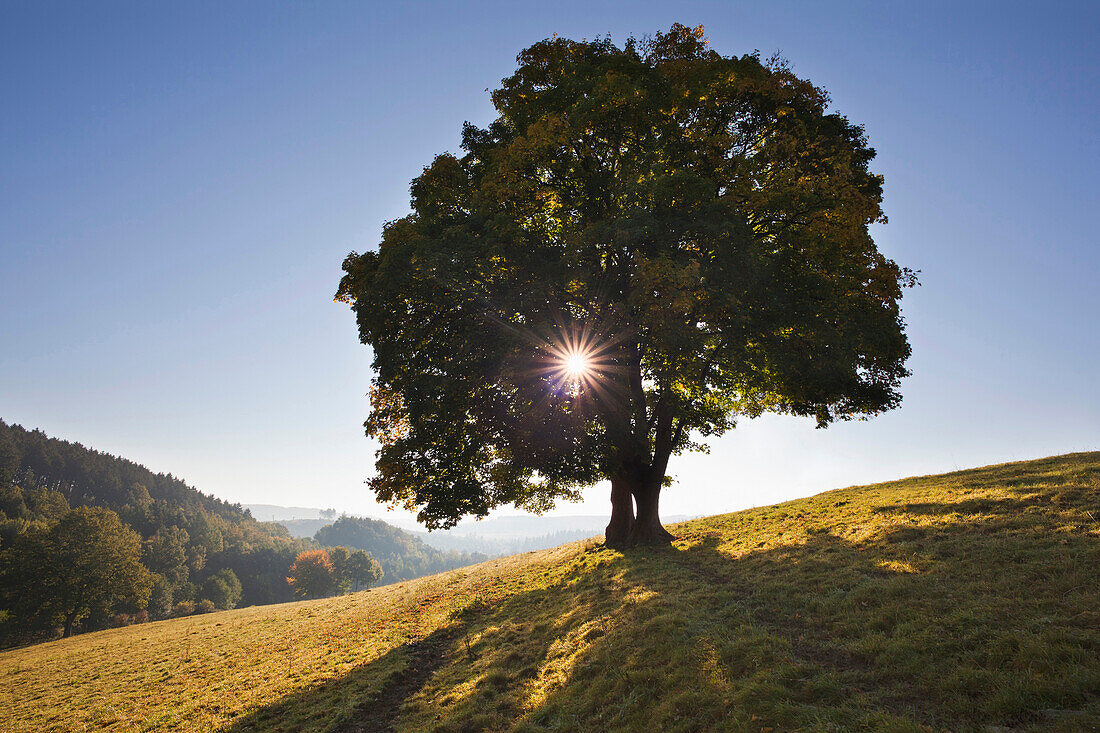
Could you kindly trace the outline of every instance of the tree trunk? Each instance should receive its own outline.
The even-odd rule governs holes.
[[[63,637],[66,638],[71,636],[74,623],[78,613],[76,610],[66,615],[63,631]]]
[[[605,546],[621,549],[630,546],[630,537],[635,521],[632,494],[629,484],[621,477],[613,477],[611,481],[611,497],[612,509],[610,521],[605,531]]]
[[[619,420],[608,418],[609,432],[617,444],[618,464],[612,476],[612,517],[605,533],[605,544],[610,547],[666,546],[675,538],[661,526],[658,509],[660,491],[670,456],[682,433],[683,421],[676,422],[666,396],[667,384],[662,390],[651,417],[647,411],[647,401],[641,367],[642,359],[639,345],[632,341],[626,345],[629,356],[626,363],[629,382],[631,416],[618,415]],[[636,517],[631,506],[631,495],[637,507]],[[652,444],[648,437],[652,430]]]
[[[630,532],[629,541],[630,546],[667,546],[675,537],[662,526],[659,516],[659,497],[661,487],[659,481],[651,481],[637,486],[634,491],[634,497],[638,507],[637,516]]]

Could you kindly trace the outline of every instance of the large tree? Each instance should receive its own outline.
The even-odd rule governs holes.
[[[671,537],[660,524],[658,504],[670,456],[733,428],[737,418],[770,411],[815,417],[818,427],[895,408],[909,350],[899,309],[901,290],[914,275],[879,253],[868,229],[881,220],[882,178],[867,169],[873,155],[862,128],[830,110],[826,92],[793,74],[782,61],[724,57],[709,48],[701,30],[676,25],[644,42],[545,40],[519,53],[517,71],[491,94],[499,116],[485,130],[468,123],[463,127],[463,156],[441,155],[412,183],[412,214],[386,224],[378,251],[348,255],[337,297],[354,307],[362,342],[373,348],[375,374],[367,430],[380,444],[371,487],[380,499],[415,509],[428,527],[445,526],[505,503],[538,511],[603,478],[610,479],[612,512],[605,539],[613,546],[667,543]]]
[[[70,636],[77,622],[92,613],[103,615],[124,607],[144,608],[149,600],[154,578],[140,562],[141,544],[140,537],[121,523],[117,514],[105,508],[77,507],[47,530],[21,536],[11,551],[18,562],[13,581],[20,594],[19,608],[23,618],[37,617],[44,624],[61,623],[64,637]]]

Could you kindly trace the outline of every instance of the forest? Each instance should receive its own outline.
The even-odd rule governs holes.
[[[366,522],[371,532],[344,533],[348,542],[323,528],[316,538],[294,538],[282,524],[256,521],[246,509],[204,493],[172,474],[156,473],[134,462],[0,420],[0,646],[11,646],[86,631],[233,607],[286,602],[304,594],[288,580],[297,559],[304,554],[341,545],[366,552],[380,564],[382,582],[392,582],[479,561],[483,556],[434,550],[413,536],[379,521],[341,518],[342,526]],[[334,581],[327,592],[347,591],[350,584]]]

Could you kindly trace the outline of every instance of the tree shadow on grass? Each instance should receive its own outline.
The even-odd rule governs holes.
[[[476,599],[447,625],[421,639],[406,643],[334,680],[295,692],[237,720],[227,730],[233,733],[274,730],[359,732],[364,731],[452,729],[473,731],[497,726],[520,715],[520,696],[505,692],[538,675],[540,663],[552,655],[551,646],[603,612],[610,612],[621,601],[620,594],[606,591],[609,578],[598,573],[581,572],[582,564],[575,563],[556,578],[548,587],[515,594],[492,604]],[[434,712],[436,705],[447,714]]]
[[[399,717],[402,702],[417,691],[432,672],[446,657],[449,646],[461,629],[457,624],[441,628],[421,639],[408,642],[334,680],[305,688],[236,720],[227,730],[232,732],[329,730],[352,731],[391,731],[393,722]]]
[[[1094,569],[1100,565],[1100,543],[1087,531],[1067,531],[1059,511],[1027,512],[1027,506],[1053,506],[1059,494],[1067,511],[1094,500],[1095,489],[1063,486],[1040,490],[1022,509],[1005,499],[984,505],[979,519],[965,502],[880,508],[881,530],[854,541],[826,522],[756,549],[742,549],[735,526],[718,533],[704,525],[686,525],[677,546],[664,551],[620,553],[592,545],[559,567],[546,568],[547,586],[471,607],[450,626],[421,641],[432,657],[419,661],[415,647],[399,647],[339,679],[291,695],[235,724],[230,730],[329,730],[333,719],[325,701],[344,700],[343,725],[336,730],[721,730],[798,729],[963,730],[995,725],[1024,730],[1087,730],[1100,724],[1100,591]],[[910,527],[904,513],[934,517],[933,523]],[[403,677],[396,671],[407,664],[418,671]]]
[[[662,556],[661,562],[626,560],[631,574],[648,587],[666,589],[576,663],[576,673],[526,717],[523,728],[585,730],[577,721],[597,721],[602,728],[629,730],[647,721],[660,730],[729,729],[979,729],[987,725],[1036,730],[1087,730],[1100,725],[1100,589],[1094,576],[1100,553],[1095,537],[1058,531],[1059,522],[1048,514],[1023,521],[1011,515],[980,522],[952,521],[933,528],[892,527],[871,539],[852,543],[824,528],[807,534],[803,541],[732,557],[724,551],[714,536]]]

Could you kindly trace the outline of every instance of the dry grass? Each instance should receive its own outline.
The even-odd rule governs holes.
[[[981,730],[990,726],[1019,730],[1100,730],[1100,453],[1073,455],[836,491],[785,504],[688,522],[672,528],[680,539],[668,552],[623,554],[589,540],[336,599],[252,608],[91,634],[0,654],[0,730],[285,731],[373,729],[390,725],[399,730]]]

